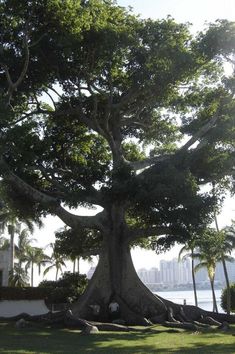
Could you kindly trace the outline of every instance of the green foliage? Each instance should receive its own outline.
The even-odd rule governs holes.
[[[27,286],[29,286],[29,277],[26,270],[19,264],[15,264],[13,269],[9,272],[9,286],[12,287],[23,288]]]
[[[95,250],[99,248],[101,239],[101,235],[99,231],[82,228],[74,230],[72,229],[65,228],[56,232],[55,235],[56,239],[55,244],[55,252],[63,256],[69,257],[76,260],[76,257],[89,258],[90,255],[94,255],[91,250]]]
[[[197,240],[196,244],[197,250],[194,254],[194,258],[196,258],[199,260],[199,264],[195,268],[195,272],[204,267],[207,269],[209,279],[214,282],[215,271],[216,267],[216,263],[221,260],[222,256],[226,260],[226,256],[223,252],[224,248],[223,246],[225,239],[223,232],[219,232],[211,228],[207,228],[201,235]]]
[[[77,273],[65,272],[59,280],[55,281],[48,281],[44,280],[39,284],[39,288],[46,288],[48,291],[48,303],[66,303],[66,302],[70,303],[76,301],[79,297],[84,291],[87,285],[87,279],[85,275],[81,275]]]
[[[231,283],[233,284],[230,284],[230,288],[231,304],[231,312],[235,312],[235,283]],[[221,299],[221,306],[224,311],[227,311],[227,287],[222,290]]]

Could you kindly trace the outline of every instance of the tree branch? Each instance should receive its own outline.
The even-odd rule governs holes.
[[[166,154],[168,155],[158,156],[153,156],[155,157],[145,159],[140,161],[128,162],[128,165],[132,167],[135,172],[140,171],[138,170],[144,169],[151,166],[156,164],[167,160],[174,155],[172,154]]]
[[[16,82],[13,82],[12,78],[11,78],[9,70],[6,64],[3,64],[1,63],[2,68],[4,69],[8,85],[8,89],[7,94],[8,100],[7,104],[10,105],[11,98],[14,91],[17,91],[18,86],[21,84],[26,74],[28,69],[29,59],[29,53],[28,38],[28,34],[26,29],[23,43],[23,45],[25,49],[25,58],[23,67],[21,72]]]
[[[210,129],[214,127],[219,117],[218,113],[219,112],[215,113],[214,117],[209,120],[202,128],[198,130],[198,132],[193,135],[177,152],[177,154],[179,153],[187,150],[195,143],[207,133]]]
[[[54,169],[48,169],[46,168],[41,164],[35,166],[34,170],[37,169],[41,172],[43,177],[60,193],[61,191],[61,195],[66,195],[67,190],[52,174],[52,173],[56,173],[58,170],[58,173],[71,173],[71,178],[73,173],[69,170]],[[104,206],[101,199],[101,195],[99,191],[92,186],[91,186],[85,190],[81,190],[81,193],[80,193],[82,197],[80,201],[85,203],[94,204],[101,206]]]
[[[33,201],[38,202],[50,210],[54,214],[58,216],[63,222],[72,228],[75,228],[79,226],[90,228],[102,229],[103,225],[103,219],[105,215],[105,212],[101,212],[93,216],[79,216],[71,213],[64,209],[60,204],[59,200],[44,193],[38,190],[31,186],[16,175],[12,172],[6,162],[1,158],[0,161],[0,171],[4,179],[15,187],[23,194]]]
[[[64,209],[60,204],[58,207],[52,208],[52,212],[58,216],[64,223],[72,228],[78,228],[78,226],[81,226],[85,228],[91,228],[99,230],[103,229],[103,221],[105,214],[103,211],[93,216],[81,216],[73,214]]]
[[[194,144],[207,133],[210,129],[214,127],[219,117],[218,118],[218,113],[216,113],[213,118],[212,118],[200,129],[181,147],[174,153],[161,156],[157,156],[150,158],[145,159],[140,161],[128,162],[129,165],[136,171],[149,167],[158,163],[161,162],[168,160],[174,156],[175,156],[190,149],[193,145]],[[199,150],[200,149],[205,145],[205,141],[201,141],[195,149]]]
[[[127,240],[128,242],[132,242],[137,240],[141,238],[145,238],[155,236],[160,236],[168,234],[171,230],[169,227],[165,226],[154,226],[156,227],[144,228],[133,228],[129,229]]]

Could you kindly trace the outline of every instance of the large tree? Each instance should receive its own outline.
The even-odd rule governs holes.
[[[163,316],[167,311],[168,303],[152,294],[141,282],[136,273],[130,255],[130,247],[144,239],[154,242],[161,236],[159,243],[166,248],[176,240],[185,241],[196,228],[209,220],[215,199],[211,193],[202,193],[200,187],[212,181],[218,183],[225,176],[231,175],[234,158],[234,120],[233,80],[223,80],[220,61],[223,54],[230,60],[234,44],[234,25],[225,21],[217,23],[196,38],[192,38],[186,25],[176,23],[172,18],[156,21],[140,19],[108,0],[73,1],[52,0],[30,1],[2,0],[0,4],[1,43],[0,54],[1,113],[1,130],[0,143],[1,151],[0,170],[4,183],[6,198],[10,200],[19,214],[39,217],[48,213],[59,216],[75,236],[81,229],[94,231],[82,234],[96,236],[94,243],[99,256],[99,265],[84,295],[73,308],[74,314],[86,317],[91,304],[98,303],[101,307],[104,320],[107,316],[108,303],[114,298],[120,304],[121,314],[128,322],[144,323],[143,317]],[[78,216],[74,210],[81,205],[91,207],[98,204],[103,210],[94,216]]]

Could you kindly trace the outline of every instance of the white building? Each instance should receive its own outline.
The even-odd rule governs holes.
[[[8,286],[8,279],[9,267],[10,255],[10,251],[8,250],[0,250],[0,286]]]

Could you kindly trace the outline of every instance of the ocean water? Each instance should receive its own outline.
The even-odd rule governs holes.
[[[185,290],[183,291],[159,291],[155,293],[160,295],[161,297],[179,304],[184,304],[184,300],[186,300],[186,304],[191,305],[195,305],[194,299],[194,295],[193,290]],[[198,302],[198,306],[203,309],[208,311],[212,311],[213,309],[212,293],[211,290],[198,290],[197,293]],[[215,290],[216,299],[217,301],[218,311],[220,312],[224,312],[221,307],[220,304],[220,299],[222,290]]]

